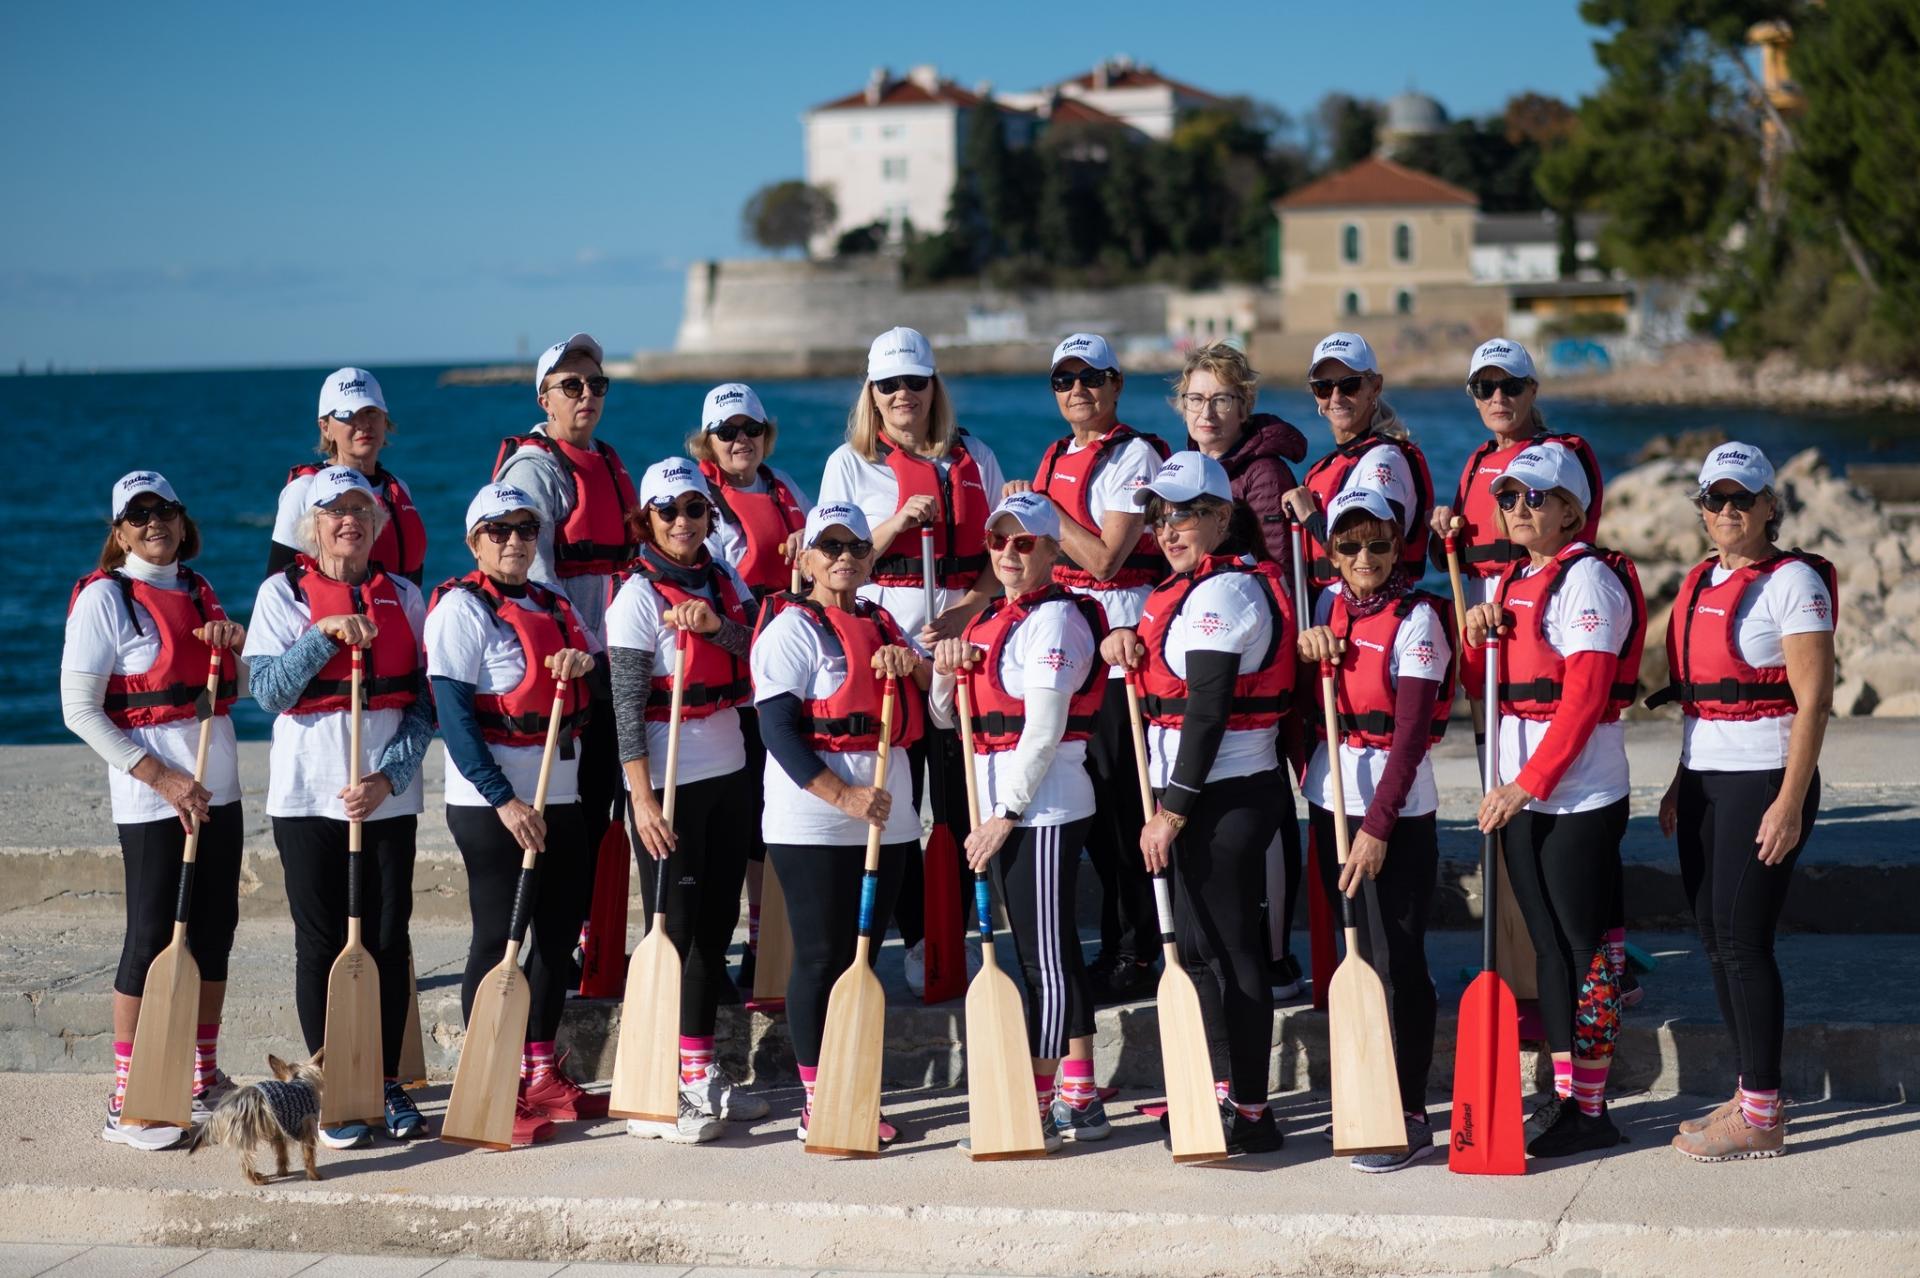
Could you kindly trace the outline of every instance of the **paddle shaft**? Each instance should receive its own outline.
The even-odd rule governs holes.
[[[674,830],[678,774],[680,737],[691,636],[687,630],[679,629],[676,636],[675,665],[670,703],[667,758],[662,792],[662,815],[670,833]],[[668,857],[657,858],[653,910],[655,918],[652,927],[664,927],[666,920],[666,890]]]
[[[362,775],[362,717],[364,666],[364,649],[356,644],[351,649],[349,778],[349,789],[357,788]],[[347,946],[355,946],[361,943],[361,878],[360,855],[363,848],[363,822],[355,817],[349,821],[348,863]]]
[[[1344,785],[1336,700],[1337,667],[1332,661],[1321,661],[1321,672],[1323,712],[1328,744],[1328,775],[1331,792],[1337,863],[1344,868],[1349,858],[1350,836],[1344,798]],[[1357,924],[1351,896],[1343,890],[1339,895],[1341,919],[1349,954],[1357,956]]]
[[[1136,672],[1129,671],[1124,679],[1126,690],[1136,765],[1136,772],[1143,810],[1150,819],[1154,809],[1148,765],[1148,753],[1145,736],[1144,719]],[[1179,964],[1172,910],[1171,893],[1166,871],[1162,869],[1152,875],[1164,960],[1170,966]]]
[[[1296,626],[1301,629],[1308,628],[1312,621],[1308,613],[1308,600],[1306,578],[1306,539],[1304,525],[1295,520],[1290,526],[1293,543],[1293,577]]]
[[[932,625],[937,613],[937,591],[935,565],[934,531],[930,523],[921,527],[920,534],[923,567],[922,582],[927,625]]]
[[[509,934],[504,962],[509,968],[515,963],[532,904],[534,872],[541,849],[532,847],[524,852],[510,916]],[[565,713],[567,680],[557,679],[533,806],[536,813],[543,817],[557,742]]]
[[[871,949],[880,852],[884,835],[884,825],[870,825],[866,845],[858,921],[857,962],[864,962]],[[890,675],[885,678],[877,752],[874,789],[886,791],[892,744],[891,740],[897,693],[897,679]]]
[[[1483,692],[1486,707],[1487,739],[1483,769],[1483,793],[1490,793],[1498,787],[1499,712],[1498,693],[1500,655],[1500,640],[1497,634],[1489,633],[1486,643],[1486,664]],[[1500,858],[1495,843],[1497,832],[1488,832],[1483,836],[1482,857],[1483,891],[1483,971],[1495,972],[1498,899],[1497,889]]]
[[[1464,520],[1455,515],[1443,539],[1454,606],[1456,626],[1456,640],[1461,649],[1465,649],[1465,618],[1467,610],[1458,547],[1458,536],[1464,525]]]
[[[961,671],[956,686],[958,725],[964,751],[966,797],[970,830],[980,828],[980,818],[972,724],[970,685],[967,672]],[[976,872],[974,889],[976,910],[982,943],[983,962],[991,964],[995,961],[988,878],[984,868]]]
[[[182,864],[177,890],[174,927],[171,942],[177,945],[185,942],[202,821],[196,816],[189,818],[189,828],[182,855]],[[206,695],[206,714],[200,720],[193,778],[196,786],[204,784],[210,750],[211,731],[214,717],[212,710],[218,698],[218,685],[222,667],[222,649],[211,649]]]

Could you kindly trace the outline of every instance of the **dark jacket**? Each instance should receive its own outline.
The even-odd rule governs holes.
[[[1272,414],[1255,414],[1248,419],[1246,433],[1229,453],[1219,459],[1227,472],[1234,498],[1247,504],[1256,519],[1269,558],[1276,562],[1285,574],[1292,574],[1292,552],[1287,517],[1281,502],[1283,495],[1299,485],[1289,463],[1305,459],[1308,441],[1293,425]],[[1197,447],[1190,438],[1186,448]]]

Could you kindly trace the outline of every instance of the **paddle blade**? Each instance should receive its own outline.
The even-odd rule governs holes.
[[[864,936],[857,947],[855,960],[831,989],[805,1146],[809,1153],[864,1157],[877,1156],[882,1057],[884,1049],[885,994],[868,961],[868,941]]]
[[[1336,1155],[1403,1152],[1408,1148],[1384,988],[1374,968],[1351,952],[1335,971],[1329,993],[1330,1068],[1332,1085],[1333,1151]]]
[[[454,1143],[497,1150],[510,1149],[530,1001],[528,984],[515,959],[507,959],[487,973],[475,993],[449,1101],[441,1127],[441,1139]]]
[[[1037,1097],[1020,993],[1008,975],[999,969],[989,944],[984,947],[983,966],[971,983],[966,996],[966,1061],[971,1159],[985,1161],[1044,1157],[1046,1153],[1040,1127]]]
[[[330,970],[325,1025],[321,1126],[333,1126],[351,1121],[384,1122],[383,1046],[379,1012],[378,968],[366,949],[355,941],[344,948]]]
[[[398,1076],[403,1085],[410,1087],[422,1086],[428,1081],[424,1056],[424,1038],[413,958],[409,954],[409,995],[408,1014],[405,1022],[398,1066]]]
[[[201,976],[195,959],[186,945],[176,941],[158,954],[149,966],[135,1034],[122,1110],[123,1121],[188,1126],[191,1120],[193,1070]]]
[[[609,1109],[610,1116],[669,1122],[677,1121],[679,1082],[678,1031],[680,1012],[682,965],[680,955],[666,934],[663,915],[657,915],[651,930],[635,951],[628,967]]]
[[[1163,1073],[1167,1091],[1173,1156],[1175,1163],[1222,1160],[1228,1155],[1207,1047],[1207,1037],[1198,997],[1190,977],[1176,959],[1169,955],[1158,985],[1157,1006]]]
[[[943,822],[936,822],[926,845],[924,859],[924,969],[923,1001],[930,1005],[958,997],[967,990],[967,981],[958,846],[950,828]]]
[[[1525,1161],[1516,1000],[1511,989],[1495,973],[1483,972],[1469,985],[1460,1002],[1448,1166],[1452,1172],[1492,1176],[1525,1174]]]
[[[1338,953],[1334,942],[1332,908],[1322,891],[1307,891],[1310,933],[1311,1007],[1321,1012],[1329,1007],[1330,975],[1338,964]],[[1311,827],[1309,833],[1305,883],[1319,884],[1318,861],[1323,854]]]
[[[760,1010],[774,1010],[784,1004],[792,966],[792,938],[783,891],[772,859],[768,858],[763,867],[760,925],[753,986],[750,992],[750,1006]]]
[[[583,956],[579,992],[583,997],[606,998],[620,997],[627,966],[626,947],[631,858],[625,820],[616,820],[608,826],[598,849]]]

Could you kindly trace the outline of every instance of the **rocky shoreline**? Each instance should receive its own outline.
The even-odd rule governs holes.
[[[1885,410],[1920,414],[1920,380],[1885,378],[1857,369],[1809,370],[1781,355],[1750,364],[1730,360],[1711,342],[1686,342],[1663,349],[1656,362],[1621,364],[1605,372],[1551,378],[1543,389],[1543,395],[1617,403],[1662,405],[1739,406],[1837,411]]]

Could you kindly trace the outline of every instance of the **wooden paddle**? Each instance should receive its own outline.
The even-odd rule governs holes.
[[[932,1005],[958,997],[967,987],[966,960],[960,878],[961,854],[949,823],[950,807],[946,791],[947,757],[940,741],[928,735],[928,793],[934,822],[923,850],[923,1002]],[[939,612],[933,527],[929,524],[921,527],[923,594],[928,626],[932,624]]]
[[[413,955],[409,952],[408,960],[409,974],[409,992],[408,1015],[403,1027],[403,1034],[398,1066],[398,1077],[403,1086],[410,1088],[424,1086],[428,1080],[424,1056],[424,1039],[418,994],[417,979]]]
[[[510,1149],[531,995],[517,957],[537,891],[535,873],[539,849],[525,850],[510,916],[509,932],[503,961],[487,973],[474,995],[463,1044],[441,1130],[441,1139],[452,1143],[495,1150]],[[567,680],[557,679],[533,806],[544,817],[552,765],[566,709]]]
[[[1206,1030],[1197,992],[1177,951],[1170,885],[1165,870],[1153,874],[1153,887],[1163,950],[1163,965],[1156,1000],[1163,1074],[1168,1096],[1168,1116],[1173,1158],[1176,1163],[1215,1161],[1228,1157],[1219,1103],[1215,1093]],[[1137,674],[1129,671],[1125,680],[1142,810],[1150,817],[1154,810],[1148,766],[1148,756]]]
[[[645,937],[636,948],[628,967],[609,1109],[613,1117],[676,1123],[680,1081],[678,1049],[682,971],[681,956],[666,932],[667,858],[657,859],[652,923]],[[674,823],[680,734],[691,632],[680,628],[676,642],[676,662],[671,695],[667,759],[662,802],[664,819],[671,832]]]
[[[975,1162],[1046,1157],[1039,1119],[1038,1100],[1020,992],[1008,974],[998,969],[987,873],[975,873],[974,898],[981,939],[982,964],[966,995],[966,1070],[968,1086],[970,1156]],[[956,687],[959,732],[965,753],[967,800],[970,828],[978,828],[980,821],[977,779],[974,768],[971,701],[967,676],[962,672]]]
[[[1313,886],[1308,891],[1310,982],[1311,1005],[1314,1010],[1327,1010],[1330,975],[1338,962],[1332,931],[1331,910],[1323,892],[1317,888],[1320,881],[1318,862],[1322,854],[1310,825],[1307,844],[1306,882]],[[1304,525],[1295,519],[1291,524],[1296,631],[1303,631],[1313,625],[1306,576],[1307,542]]]
[[[384,1122],[383,1053],[378,970],[362,941],[361,897],[362,821],[349,821],[346,941],[329,974],[323,1044],[325,1059],[320,1122],[325,1128],[355,1121]],[[357,644],[351,648],[349,787],[361,781],[364,650]]]
[[[870,825],[866,847],[855,957],[830,992],[805,1147],[809,1153],[864,1157],[877,1156],[882,1057],[884,1050],[885,993],[870,965],[880,851],[885,828]],[[895,677],[885,679],[874,786],[886,790],[897,687]]]
[[[784,1006],[793,957],[791,930],[783,891],[772,857],[767,857],[762,868],[760,927],[749,1007],[754,1010],[773,1012]]]
[[[1448,1165],[1451,1171],[1463,1174],[1498,1175],[1524,1174],[1526,1163],[1522,1126],[1517,1007],[1514,993],[1498,972],[1495,878],[1499,875],[1500,860],[1493,832],[1482,837],[1483,968],[1462,996],[1458,1015],[1454,1085]],[[1498,695],[1500,639],[1496,633],[1487,636],[1485,686],[1490,746],[1483,769],[1483,785],[1486,793],[1497,787]]]
[[[1391,1027],[1383,985],[1376,971],[1359,953],[1353,898],[1340,892],[1339,902],[1346,952],[1329,985],[1329,1016],[1334,1154],[1343,1156],[1376,1153],[1403,1153],[1409,1147],[1400,1100]],[[1331,661],[1321,662],[1322,700],[1329,758],[1328,770],[1338,863],[1345,867],[1350,847],[1339,746],[1341,738],[1336,707],[1335,667]]]
[[[193,817],[185,842],[176,898],[175,920],[170,943],[149,963],[121,1110],[122,1122],[190,1126],[194,1063],[201,974],[186,938],[201,823]],[[199,729],[193,778],[196,786],[204,783],[224,649],[214,648],[211,653],[206,691],[196,705]]]

